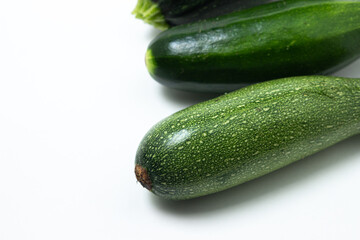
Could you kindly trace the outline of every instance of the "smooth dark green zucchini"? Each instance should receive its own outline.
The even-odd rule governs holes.
[[[180,200],[193,198],[221,191],[264,175],[317,152],[351,136],[360,133],[360,79],[354,79],[319,76],[305,76],[270,81],[249,86],[209,101],[198,104],[176,113],[157,124],[146,134],[137,151],[135,172],[138,180],[142,185],[158,196],[168,199]]]
[[[137,18],[141,19],[150,24],[151,24],[160,29],[166,29],[170,27],[184,24],[194,22],[205,19],[220,16],[238,10],[244,9],[274,1],[275,0],[138,0],[137,6],[133,12]]]
[[[348,64],[360,56],[360,0],[354,0],[345,1],[339,0],[287,0],[279,2],[272,3],[220,17],[182,26],[175,27],[163,32],[155,38],[148,48],[146,56],[146,61],[149,72],[157,81],[169,87],[189,91],[226,92],[234,90],[247,85],[268,80],[294,76],[328,74],[333,72]]]

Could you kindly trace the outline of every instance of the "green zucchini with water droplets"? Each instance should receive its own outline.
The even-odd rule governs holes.
[[[360,57],[360,0],[284,0],[233,13],[223,16],[169,29],[156,37],[149,46],[146,55],[146,61],[149,72],[154,79],[165,86],[181,90],[207,92],[229,92],[245,86],[263,81],[287,77],[309,75],[325,75],[336,71]]]
[[[168,199],[180,200],[194,198],[221,191],[264,175],[313,154],[360,132],[360,79],[355,79],[319,76],[304,76],[270,81],[253,85],[203,103],[197,104],[174,114],[155,125],[146,135],[139,146],[136,156],[135,167],[136,177],[141,184],[156,195]]]

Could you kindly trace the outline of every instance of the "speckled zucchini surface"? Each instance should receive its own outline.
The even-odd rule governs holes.
[[[155,194],[163,198],[179,200],[193,198],[221,191],[264,175],[317,152],[360,132],[360,79],[353,79],[318,76],[308,76],[282,79],[256,84],[206,102],[195,105],[174,114],[155,125],[146,135],[139,146],[136,157],[136,175],[141,184]]]
[[[165,86],[188,91],[217,92],[229,92],[253,83],[286,77],[321,74],[325,75],[335,71],[356,59],[360,56],[360,0],[284,0],[279,2],[272,3],[218,17],[182,26],[178,26],[163,32],[155,38],[149,46],[146,56],[147,67],[152,77]]]

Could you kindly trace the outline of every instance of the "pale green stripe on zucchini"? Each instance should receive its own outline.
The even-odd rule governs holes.
[[[150,49],[148,49],[146,53],[145,60],[146,65],[149,73],[152,75],[153,75],[156,68],[156,64],[154,60],[154,58],[152,54],[152,50]]]

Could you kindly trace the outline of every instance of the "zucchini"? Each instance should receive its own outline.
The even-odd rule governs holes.
[[[136,17],[160,29],[166,29],[170,27],[198,21],[200,20],[218,16],[233,12],[233,11],[247,8],[266,3],[274,1],[275,0],[139,0],[133,13]]]
[[[360,79],[355,79],[320,76],[305,76],[270,81],[249,86],[206,102],[195,105],[176,113],[157,124],[146,134],[139,147],[136,155],[135,168],[136,177],[141,184],[156,195],[164,198],[177,200],[194,198],[221,191],[264,175],[317,152],[360,132]]]
[[[175,27],[161,33],[153,41],[148,48],[146,55],[146,61],[149,72],[157,81],[169,87],[188,91],[221,92],[231,91],[247,85],[263,81],[287,77],[307,75],[325,75],[333,72],[348,64],[360,56],[360,0],[354,0],[287,0],[279,2],[272,3],[233,13],[220,17],[182,26]]]

